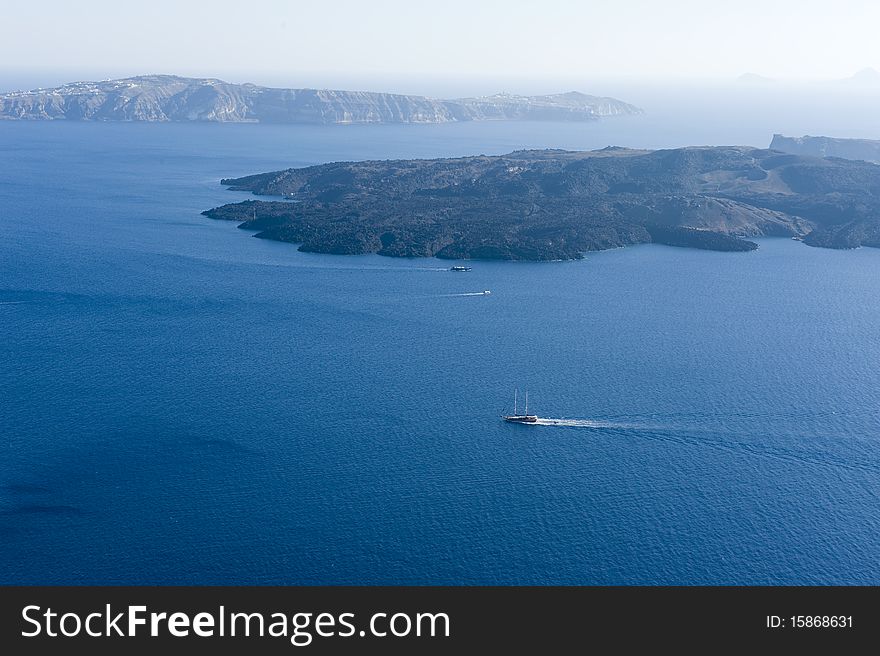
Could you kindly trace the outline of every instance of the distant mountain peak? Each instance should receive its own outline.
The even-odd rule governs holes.
[[[867,67],[857,71],[849,80],[856,81],[862,83],[880,84],[880,71],[877,70],[871,67]]]
[[[741,75],[737,78],[737,82],[746,84],[763,85],[775,84],[776,80],[765,76],[750,72],[748,72]]]

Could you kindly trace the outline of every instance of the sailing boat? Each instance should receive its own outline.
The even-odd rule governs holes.
[[[513,415],[506,415],[502,417],[505,421],[514,423],[533,424],[537,422],[538,418],[536,415],[528,415],[528,390],[525,394],[525,407],[524,414],[521,415],[517,413],[518,390],[515,390],[514,407]]]

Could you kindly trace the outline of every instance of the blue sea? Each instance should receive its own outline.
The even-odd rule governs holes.
[[[495,154],[525,147],[595,148],[610,145],[684,145],[687,131],[659,132],[648,116],[596,124],[489,124],[335,127],[232,125],[0,123],[0,584],[880,584],[880,250],[829,251],[782,239],[762,239],[755,253],[717,253],[650,245],[590,254],[583,261],[558,263],[473,262],[471,273],[449,273],[447,261],[307,254],[199,215],[206,208],[250,197],[220,187],[221,178],[342,159]],[[537,426],[506,425],[499,416],[512,407],[514,389],[529,390],[530,410],[553,420]]]

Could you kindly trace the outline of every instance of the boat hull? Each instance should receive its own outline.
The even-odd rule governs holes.
[[[537,423],[537,416],[531,415],[514,415],[510,416],[504,416],[503,419],[508,422],[512,423],[516,423],[531,424]]]

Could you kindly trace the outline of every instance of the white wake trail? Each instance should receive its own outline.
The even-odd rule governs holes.
[[[584,419],[548,418],[539,418],[533,425],[571,427],[600,429],[618,429],[631,427],[631,425],[622,423]]]

